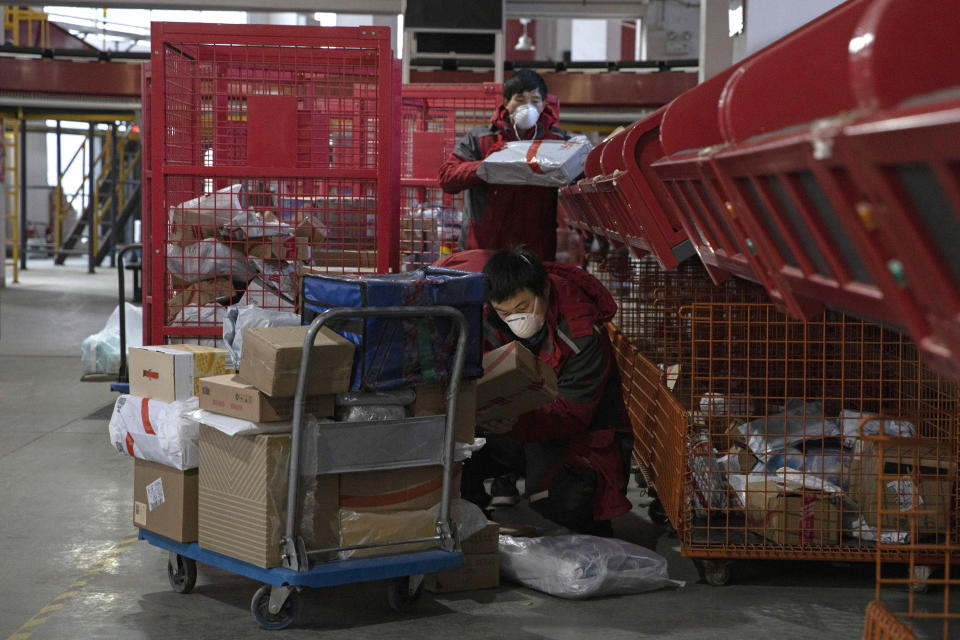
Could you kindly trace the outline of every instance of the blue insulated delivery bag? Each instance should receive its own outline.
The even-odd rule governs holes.
[[[402,274],[310,274],[303,277],[303,323],[309,323],[317,315],[331,308],[343,307],[430,306],[448,305],[457,308],[466,316],[469,327],[463,379],[482,377],[482,311],[485,298],[485,281],[482,274],[445,268],[427,267]],[[352,386],[353,390],[389,389],[426,381],[445,381],[452,367],[458,331],[451,319],[437,317],[411,319],[386,318],[342,319],[331,323],[330,327],[357,345]]]

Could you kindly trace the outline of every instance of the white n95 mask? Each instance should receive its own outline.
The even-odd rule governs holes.
[[[533,309],[530,312],[511,314],[505,317],[504,321],[516,337],[523,340],[531,338],[539,332],[543,325],[544,320],[537,315],[536,311],[539,298],[535,298]]]
[[[536,124],[539,118],[540,114],[536,107],[530,104],[523,104],[516,108],[513,113],[513,120],[514,126],[520,129],[525,130],[533,128]]]

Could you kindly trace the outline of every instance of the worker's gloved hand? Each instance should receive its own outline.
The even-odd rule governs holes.
[[[516,422],[516,418],[508,418],[510,419],[493,420],[482,423],[478,426],[481,433],[488,434],[505,434],[512,430]]]

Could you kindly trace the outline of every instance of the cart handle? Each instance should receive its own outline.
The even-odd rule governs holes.
[[[458,337],[448,391],[444,444],[442,496],[441,500],[440,523],[448,523],[451,497],[450,492],[454,453],[454,425],[459,383],[464,366],[466,346],[469,327],[465,317],[459,310],[450,306],[411,306],[411,307],[333,308],[322,313],[312,321],[304,339],[293,410],[284,554],[288,556],[285,566],[297,571],[309,569],[308,557],[298,558],[298,546],[295,542],[297,529],[297,501],[299,490],[299,452],[313,342],[320,329],[330,321],[339,318],[359,318],[382,317],[400,318],[437,316],[452,318],[458,324]]]
[[[129,382],[128,377],[126,351],[125,306],[124,260],[125,253],[137,250],[142,250],[142,244],[137,243],[119,246],[116,259],[118,272],[119,292],[119,318],[120,350],[120,361],[118,375],[118,382]]]

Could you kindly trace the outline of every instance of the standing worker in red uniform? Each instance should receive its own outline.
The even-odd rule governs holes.
[[[503,102],[494,113],[489,124],[475,127],[463,137],[438,171],[441,185],[447,193],[457,193],[467,189],[465,215],[468,224],[466,236],[461,236],[461,248],[497,250],[522,245],[546,262],[555,260],[557,240],[557,188],[528,185],[487,184],[478,176],[477,170],[482,160],[509,141],[542,139],[549,140],[567,140],[571,135],[557,127],[558,115],[552,105],[547,104],[547,86],[540,75],[530,69],[520,69],[504,83]]]
[[[485,350],[491,350],[516,339],[558,374],[558,397],[553,401],[515,419],[478,424],[479,435],[486,437],[486,445],[464,463],[460,495],[485,509],[492,502],[483,481],[494,477],[493,497],[510,495],[504,485],[510,475],[525,477],[525,494],[532,508],[551,520],[578,532],[611,535],[610,520],[632,508],[625,495],[627,483],[626,469],[633,436],[624,429],[620,383],[610,344],[600,325],[613,317],[617,305],[602,284],[584,270],[565,264],[543,263],[526,250],[504,251],[467,251],[453,255],[437,263],[443,266],[484,273],[488,288],[488,308],[485,314]]]

